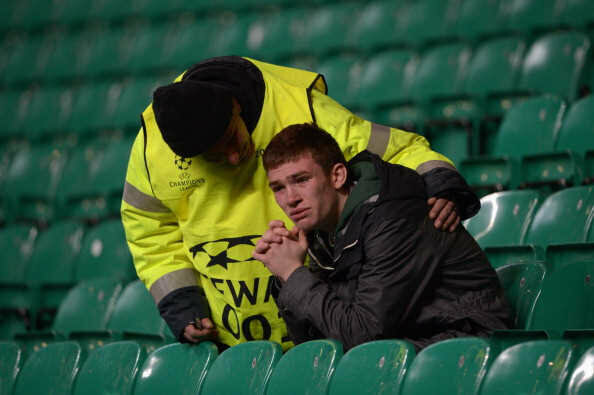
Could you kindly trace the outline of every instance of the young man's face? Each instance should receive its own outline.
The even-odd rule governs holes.
[[[339,195],[337,190],[342,186],[333,181],[332,175],[327,175],[319,164],[318,166],[309,153],[294,161],[286,163],[268,171],[269,186],[274,193],[276,201],[283,210],[299,228],[306,232],[316,229],[321,229],[333,232],[339,217]]]

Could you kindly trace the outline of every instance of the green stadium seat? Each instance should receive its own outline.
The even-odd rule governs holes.
[[[19,333],[25,332],[29,329],[27,328],[29,320],[26,321],[22,313],[18,311],[2,310],[0,313],[0,340],[13,340],[15,335]]]
[[[12,394],[13,387],[22,364],[22,356],[21,351],[17,344],[13,342],[0,342],[0,395],[8,395]]]
[[[90,12],[89,2],[82,2],[74,0],[62,0],[53,4],[53,19],[62,23],[69,25],[74,25],[82,23],[86,21],[91,17]]]
[[[373,109],[378,107],[396,103],[406,101],[408,96],[408,84],[412,78],[415,68],[418,63],[418,58],[415,53],[409,50],[388,50],[380,53],[368,59],[365,63],[360,66],[362,69],[358,78],[354,79],[358,84],[355,92],[361,107],[368,109]]]
[[[397,340],[379,340],[362,344],[351,349],[341,358],[331,379],[328,394],[335,395],[350,393],[364,394],[399,393],[401,387],[415,354],[415,349],[413,345],[405,341]]]
[[[275,62],[285,59],[294,52],[294,37],[306,29],[303,8],[284,8],[277,11],[269,12],[260,12],[256,18],[249,24],[245,45],[250,55],[256,58],[271,62]]]
[[[73,391],[73,395],[132,394],[135,380],[138,371],[144,362],[145,356],[142,349],[136,342],[130,341],[121,341],[112,343],[92,351],[82,365],[77,375]]]
[[[534,185],[555,183],[563,187],[581,184],[584,178],[589,180],[594,174],[584,173],[584,159],[587,152],[594,150],[594,101],[594,96],[589,96],[573,103],[563,120],[557,141],[555,145],[555,151],[528,156],[522,158],[522,179],[525,184]]]
[[[509,303],[512,310],[514,328],[522,329],[526,327],[527,320],[533,312],[535,303],[540,294],[543,280],[545,273],[545,267],[542,263],[534,262],[529,263],[516,263],[498,267],[496,271],[501,284],[505,292],[506,299]]]
[[[577,187],[567,188],[550,195],[541,205],[535,215],[526,235],[525,244],[531,244],[545,247],[551,244],[558,244],[586,242],[590,224],[589,218],[592,213],[592,208],[594,196],[592,186],[581,186]]]
[[[546,273],[542,285],[542,290],[526,325],[527,329],[555,330],[560,331],[568,329],[585,329],[594,328],[594,289],[590,280],[594,271],[594,248],[592,244],[584,243],[571,245],[549,246],[546,252]],[[561,233],[565,230],[559,229],[556,233]]]
[[[505,19],[502,11],[502,2],[499,0],[474,0],[472,1],[465,1],[461,4],[457,22],[457,26],[456,30],[459,36],[471,41],[478,41],[482,40],[486,37],[499,33],[504,25]]]
[[[415,358],[406,374],[403,388],[400,394],[405,395],[417,395],[433,393],[452,394],[477,394],[482,380],[486,373],[489,365],[494,357],[488,342],[483,339],[471,337],[445,340],[429,346],[421,351]]]
[[[251,55],[246,47],[246,38],[249,34],[248,30],[251,23],[255,18],[253,14],[249,13],[223,13],[215,19],[216,26],[212,34],[212,38],[208,52],[214,56],[225,56],[231,54],[242,54]],[[194,63],[199,60],[197,58]]]
[[[251,341],[237,345],[226,350],[218,356],[208,371],[200,394],[210,394],[210,393],[235,395],[246,394],[263,395],[272,372],[282,356],[282,350],[279,344],[268,341]],[[297,380],[304,380],[303,376]],[[285,392],[288,387],[284,387]]]
[[[122,67],[119,71],[126,73],[131,73],[136,75],[153,71],[157,68],[157,62],[153,58],[160,58],[160,54],[164,51],[164,39],[169,26],[162,23],[144,23],[134,28],[129,38],[126,43],[127,49],[124,58]],[[152,56],[147,56],[147,54],[152,54]]]
[[[25,362],[17,378],[14,390],[13,395],[27,395],[41,393],[50,393],[58,395],[70,395],[75,379],[81,363],[81,353],[80,346],[74,342],[59,342],[47,346],[46,348],[29,356]]]
[[[13,85],[26,83],[31,80],[32,69],[36,69],[37,65],[36,61],[44,43],[44,38],[42,34],[37,34],[31,33],[20,37],[18,41],[12,46],[10,55],[3,61],[3,71],[1,81],[6,85]]]
[[[558,9],[557,10],[557,19],[560,24],[574,28],[582,28],[594,22],[594,3],[588,0],[561,0],[557,2]]]
[[[60,305],[52,325],[52,331],[33,331],[17,334],[14,338],[21,346],[26,355],[31,355],[58,340],[67,339],[73,333],[100,331],[106,330],[109,319],[122,289],[122,285],[117,280],[109,279],[96,279],[80,282],[70,290]]]
[[[521,245],[530,224],[542,200],[541,194],[534,190],[515,190],[498,192],[490,194],[481,198],[481,208],[477,215],[465,221],[464,225],[481,247]]]
[[[504,3],[504,16],[506,20],[506,26],[509,30],[518,32],[522,34],[529,34],[535,31],[546,30],[552,29],[555,24],[555,12],[558,0],[506,0]]]
[[[35,141],[46,140],[53,135],[63,133],[64,127],[69,123],[69,119],[71,112],[72,90],[64,87],[50,87],[48,88],[43,88],[33,91],[29,105],[27,117],[21,126],[29,139]]]
[[[212,342],[204,341],[196,345],[182,344],[178,343],[162,346],[150,354],[141,368],[136,380],[134,391],[134,395],[160,395],[166,393],[172,393],[182,395],[190,395],[199,394],[203,385],[205,377],[219,354],[217,348]],[[233,373],[238,366],[233,365],[231,368]]]
[[[360,8],[360,4],[353,2],[324,2],[318,7],[312,7],[306,18],[307,23],[306,27],[301,34],[294,38],[294,51],[299,54],[307,54],[322,57],[346,49],[345,26],[350,26],[354,22],[357,10]]]
[[[563,101],[555,96],[546,95],[529,99],[515,105],[507,112],[497,132],[492,156],[484,157],[468,158],[461,163],[459,168],[471,187],[492,190],[513,189],[519,185],[519,163],[521,156],[551,151],[558,134],[560,125],[559,121],[563,115],[566,107]]]
[[[422,0],[411,2],[404,2],[404,6],[400,7],[397,14],[395,24],[396,29],[395,42],[415,47],[427,46],[439,42],[449,42],[453,40],[456,35],[456,25],[460,9],[460,2],[456,0]]]
[[[533,94],[551,93],[557,95],[570,102],[576,101],[583,77],[584,66],[591,53],[590,46],[590,41],[586,35],[578,32],[556,32],[542,36],[531,45],[524,59],[520,80],[518,86],[518,91]],[[540,5],[540,1],[534,3]]]
[[[26,286],[26,272],[28,263],[33,252],[38,232],[37,228],[29,225],[20,224],[16,224],[0,229],[0,310],[12,310],[25,309],[30,306],[30,301]]]
[[[139,127],[139,116],[145,109],[146,103],[152,102],[152,93],[161,83],[153,76],[143,76],[126,80],[117,96],[111,97],[103,114],[102,119],[103,123],[99,122],[99,127],[105,129],[120,129],[125,131],[130,131],[137,132]]]
[[[581,356],[585,354],[587,350],[594,346],[594,329],[573,330],[572,329],[563,331],[561,339],[571,342],[573,350],[577,357]]]
[[[561,394],[563,389],[564,381],[568,373],[573,357],[570,343],[563,341],[556,341],[549,340],[528,342],[516,345],[505,350],[498,356],[490,367],[484,379],[480,395],[533,393],[546,394]]]
[[[358,99],[354,97],[355,87],[350,83],[355,80],[355,76],[358,77],[361,70],[361,63],[354,55],[340,55],[327,58],[318,65],[317,72],[323,75],[326,81],[328,89],[328,95],[347,107]]]
[[[81,242],[84,232],[84,226],[77,222],[67,220],[54,223],[46,230],[39,234],[30,260],[27,266],[26,277],[27,284],[30,288],[32,305],[30,308],[32,317],[35,321],[36,327],[43,327],[45,322],[50,322],[55,312],[67,293],[74,285],[74,263],[81,247]],[[40,318],[44,322],[39,322]]]
[[[397,19],[400,6],[397,1],[384,1],[379,1],[371,2],[365,5],[362,10],[352,16],[353,20],[348,26],[346,33],[346,45],[358,51],[369,52],[389,46],[395,43],[397,36]]]
[[[29,219],[41,223],[51,221],[55,214],[54,200],[57,188],[68,154],[68,148],[47,144],[39,144],[16,152],[4,183],[5,196],[11,200],[11,204],[15,207],[16,217]]]
[[[100,82],[90,82],[84,83],[77,87],[73,93],[72,104],[72,114],[65,129],[78,137],[77,142],[82,144],[97,135],[101,126],[105,124],[104,116],[109,115],[107,109],[117,104],[117,100],[122,88],[122,83],[119,81],[110,82],[102,81]],[[114,122],[113,120],[108,122]]]
[[[137,278],[127,244],[122,224],[120,219],[117,218],[104,221],[87,229],[82,242],[82,247],[75,263],[75,272],[74,276],[77,281],[102,277],[119,279],[126,282]]]
[[[495,330],[488,339],[493,355],[499,355],[502,351],[519,344],[528,342],[555,339],[559,338],[556,333],[549,333],[548,331],[538,330],[512,329],[506,330]]]
[[[6,140],[18,138],[23,138],[21,133],[22,129],[22,125],[27,114],[28,107],[25,105],[28,101],[30,93],[27,91],[16,89],[9,90],[2,90],[0,93],[0,123],[2,126],[0,129],[0,140]]]
[[[266,395],[276,395],[285,394],[289,387],[293,393],[322,394],[326,393],[333,374],[339,361],[343,355],[343,348],[339,341],[329,339],[314,340],[299,344],[285,353],[272,372],[266,391]]]
[[[568,380],[568,384],[566,392],[566,395],[573,395],[594,393],[594,374],[592,374],[592,366],[594,366],[594,346],[587,351],[581,357],[577,362]]]

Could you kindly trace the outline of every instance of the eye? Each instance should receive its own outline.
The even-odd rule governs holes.
[[[311,178],[308,176],[300,176],[295,179],[296,183],[303,183],[309,180]]]
[[[273,185],[275,186],[271,186],[271,190],[275,193],[276,193],[282,190],[283,188],[284,190],[284,186],[280,185]]]

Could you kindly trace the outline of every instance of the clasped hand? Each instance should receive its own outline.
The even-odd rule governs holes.
[[[269,227],[262,237],[257,243],[252,256],[263,263],[271,272],[285,282],[293,272],[303,264],[308,246],[306,235],[302,230],[295,226],[289,231],[281,220],[274,220],[269,223]]]

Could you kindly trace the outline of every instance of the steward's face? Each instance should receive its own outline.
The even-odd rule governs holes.
[[[212,162],[223,163],[227,163],[234,166],[240,164],[253,156],[255,152],[255,148],[251,137],[243,120],[239,114],[234,114],[224,135],[210,150],[203,154],[205,159]]]
[[[270,169],[267,173],[270,187],[274,193],[277,203],[294,223],[298,227],[306,232],[316,229],[328,229],[333,230],[338,218],[338,195],[337,188],[331,176],[327,175],[319,164],[315,162],[309,153],[297,160],[283,164],[274,169]]]

